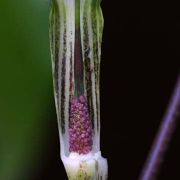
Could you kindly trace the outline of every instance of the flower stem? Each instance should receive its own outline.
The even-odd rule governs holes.
[[[164,157],[169,145],[176,127],[178,116],[180,112],[180,75],[179,75],[176,86],[171,99],[170,103],[159,130],[155,138],[155,140],[149,153],[149,155],[142,171],[142,173],[139,179],[142,180],[152,180],[156,179],[157,175],[162,163],[163,163]]]

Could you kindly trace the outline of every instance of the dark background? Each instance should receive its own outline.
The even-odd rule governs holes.
[[[101,78],[101,149],[104,157],[108,158],[109,170],[109,180],[133,180],[137,179],[147,155],[152,142],[167,107],[180,67],[180,18],[177,4],[169,4],[153,2],[149,3],[130,1],[123,2],[103,0],[102,6],[105,22],[102,49]],[[51,70],[48,35],[48,23],[49,5],[48,1],[6,1],[2,0],[0,4],[0,18],[1,22],[0,29],[0,36],[1,40],[0,44],[0,73],[1,81],[0,90],[1,106],[0,126],[1,130],[0,139],[0,179],[5,180],[53,180],[59,179],[63,180],[67,179],[64,169],[59,156],[59,141],[52,87]],[[180,165],[180,127],[178,123],[177,128],[158,178],[158,180],[176,180],[180,179],[179,167]]]

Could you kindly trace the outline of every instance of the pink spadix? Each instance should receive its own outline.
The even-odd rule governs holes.
[[[92,149],[92,125],[89,114],[87,101],[85,97],[86,96],[79,96],[81,97],[72,99],[70,106],[70,112],[69,131],[69,151],[72,152],[76,152],[80,154],[85,154],[89,153]]]

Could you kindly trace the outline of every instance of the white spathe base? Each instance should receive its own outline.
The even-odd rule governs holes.
[[[85,180],[83,179],[92,180],[106,180],[107,178],[108,169],[107,160],[101,156],[101,152],[100,151],[96,153],[93,153],[91,152],[85,155],[80,155],[77,153],[73,153],[73,152],[67,157],[61,157],[67,173],[69,180]]]

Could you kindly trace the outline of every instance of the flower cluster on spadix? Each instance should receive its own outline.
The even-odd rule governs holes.
[[[80,98],[75,98],[71,100],[70,107],[70,112],[69,131],[69,151],[72,152],[76,152],[80,154],[85,154],[89,153],[92,149],[92,122],[91,122],[89,113],[88,108],[87,99],[83,96],[78,97]]]

